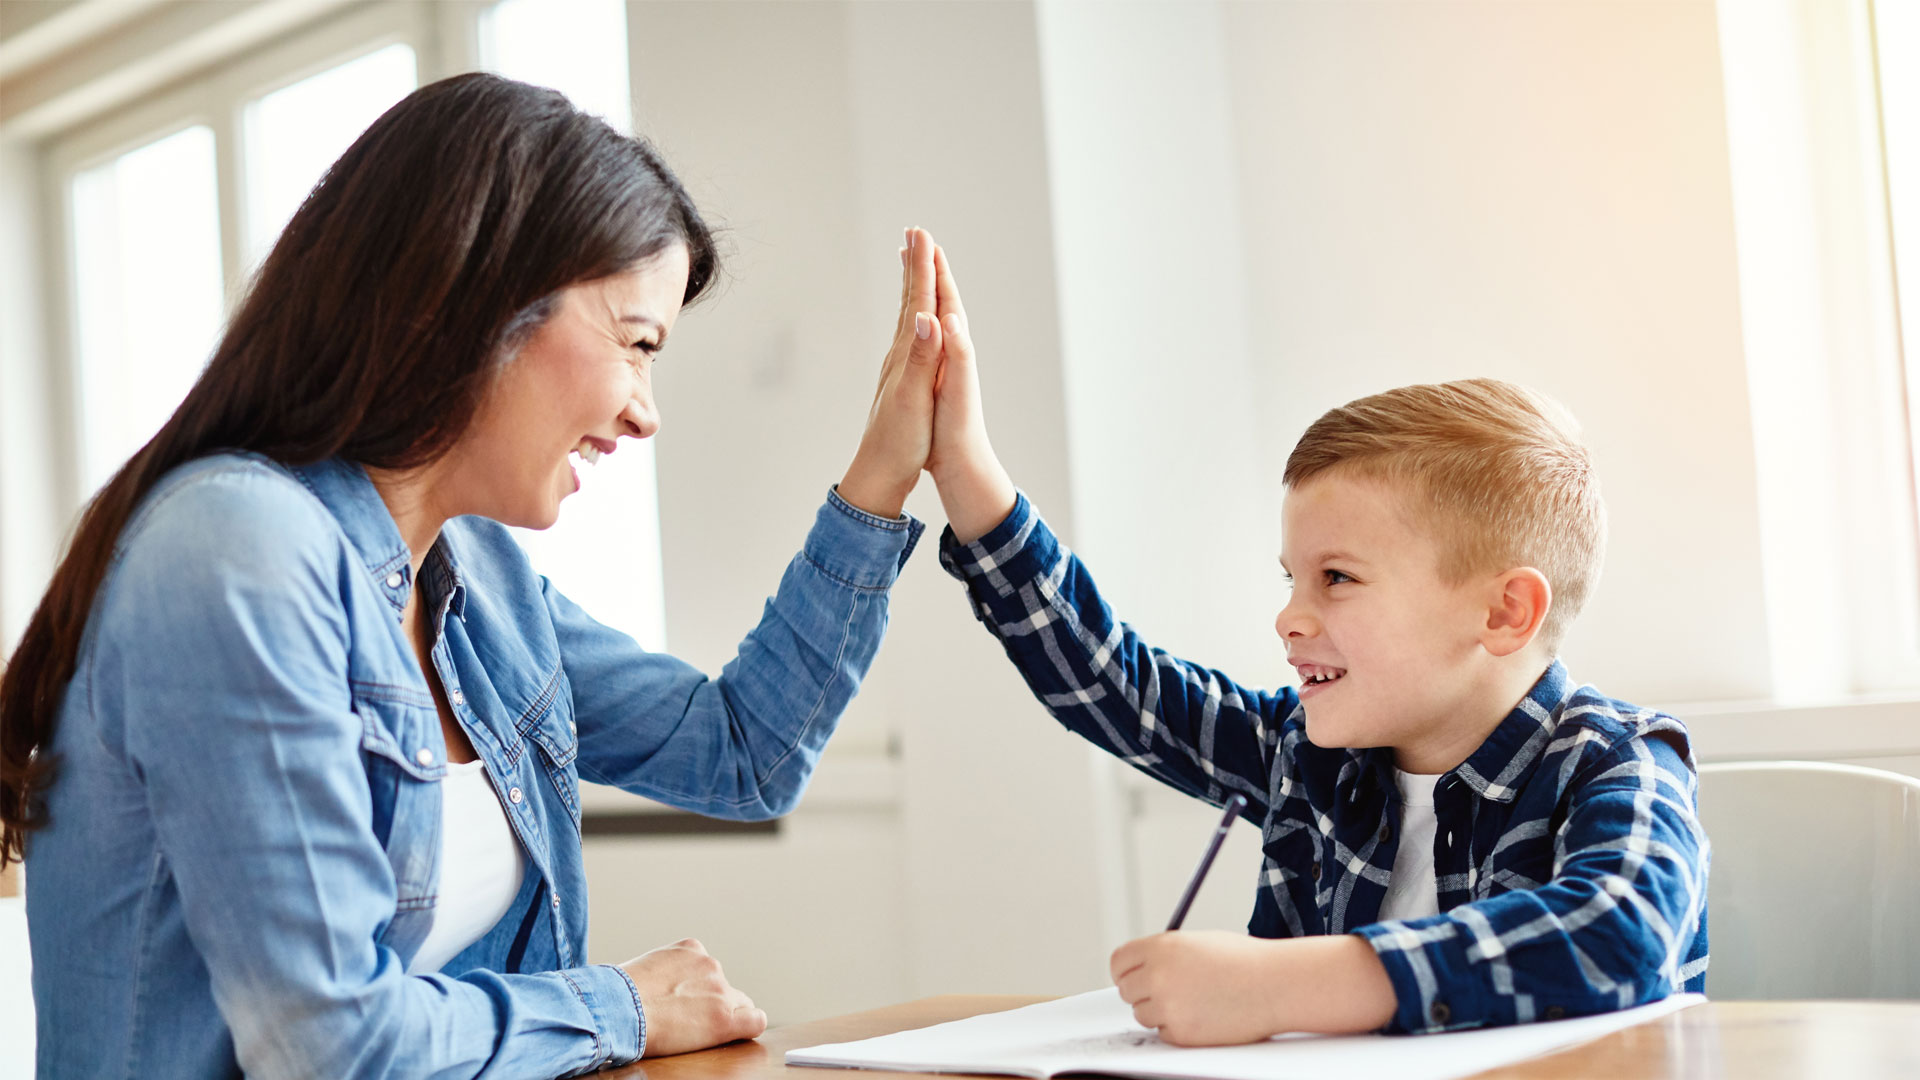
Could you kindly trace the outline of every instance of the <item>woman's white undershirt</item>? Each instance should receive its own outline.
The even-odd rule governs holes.
[[[507,912],[519,890],[524,872],[524,856],[481,761],[448,765],[448,775],[442,782],[443,803],[439,884],[433,926],[407,970],[414,975],[435,971],[492,929]]]
[[[1437,826],[1434,804],[1434,790],[1440,775],[1411,774],[1395,768],[1395,773],[1402,804],[1398,846],[1387,892],[1380,911],[1380,921],[1414,919],[1438,913],[1437,879],[1434,862],[1434,851]]]

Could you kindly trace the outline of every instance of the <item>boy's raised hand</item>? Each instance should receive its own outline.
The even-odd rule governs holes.
[[[906,246],[901,250],[903,273],[901,305],[894,338],[884,359],[866,427],[857,453],[838,489],[841,498],[861,510],[886,518],[898,517],[932,450],[935,384],[943,341],[935,296],[934,243],[925,229],[906,229]]]
[[[1140,1025],[1157,1029],[1163,1041],[1179,1045],[1221,1045],[1254,1042],[1288,1030],[1345,1035],[1375,1030],[1391,1021],[1397,1000],[1384,967],[1366,940],[1353,934],[1272,940],[1223,931],[1182,931],[1164,932],[1127,943],[1113,953],[1110,966],[1115,983]]]
[[[926,467],[933,476],[952,529],[960,542],[969,542],[989,532],[1013,510],[1016,496],[1012,481],[996,457],[986,431],[973,344],[957,284],[943,249],[936,246],[933,251],[936,303],[945,346],[934,396],[933,441]]]

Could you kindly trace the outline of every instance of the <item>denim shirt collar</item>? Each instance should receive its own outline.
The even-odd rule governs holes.
[[[382,497],[361,464],[337,457],[287,469],[326,506],[362,559],[378,590],[398,614],[404,611],[412,592],[411,553]],[[422,562],[423,594],[435,611],[443,598],[448,598],[454,615],[464,617],[465,585],[452,544],[443,533]]]
[[[1556,657],[1530,690],[1468,759],[1454,770],[1460,779],[1484,798],[1503,803],[1512,802],[1537,761],[1543,756],[1557,723],[1560,707],[1573,689],[1565,665]]]

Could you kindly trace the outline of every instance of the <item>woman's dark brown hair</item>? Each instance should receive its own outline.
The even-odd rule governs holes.
[[[48,748],[91,607],[120,532],[139,503],[165,473],[190,459],[221,449],[249,449],[291,465],[339,456],[378,468],[405,468],[430,462],[450,449],[515,347],[544,320],[564,287],[633,268],[680,242],[691,256],[686,303],[705,292],[718,268],[714,239],[683,188],[652,147],[576,110],[561,94],[488,75],[457,76],[420,88],[383,115],[337,160],[286,226],[198,381],[164,427],[93,497],[0,682],[0,863],[24,857],[27,833],[45,824],[45,794],[57,764]]]

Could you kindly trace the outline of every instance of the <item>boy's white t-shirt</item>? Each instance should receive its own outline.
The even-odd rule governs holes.
[[[1398,847],[1387,891],[1380,912],[1380,921],[1413,919],[1435,914],[1439,911],[1434,852],[1437,824],[1434,803],[1434,789],[1441,775],[1411,774],[1395,768],[1395,775],[1402,805]]]

